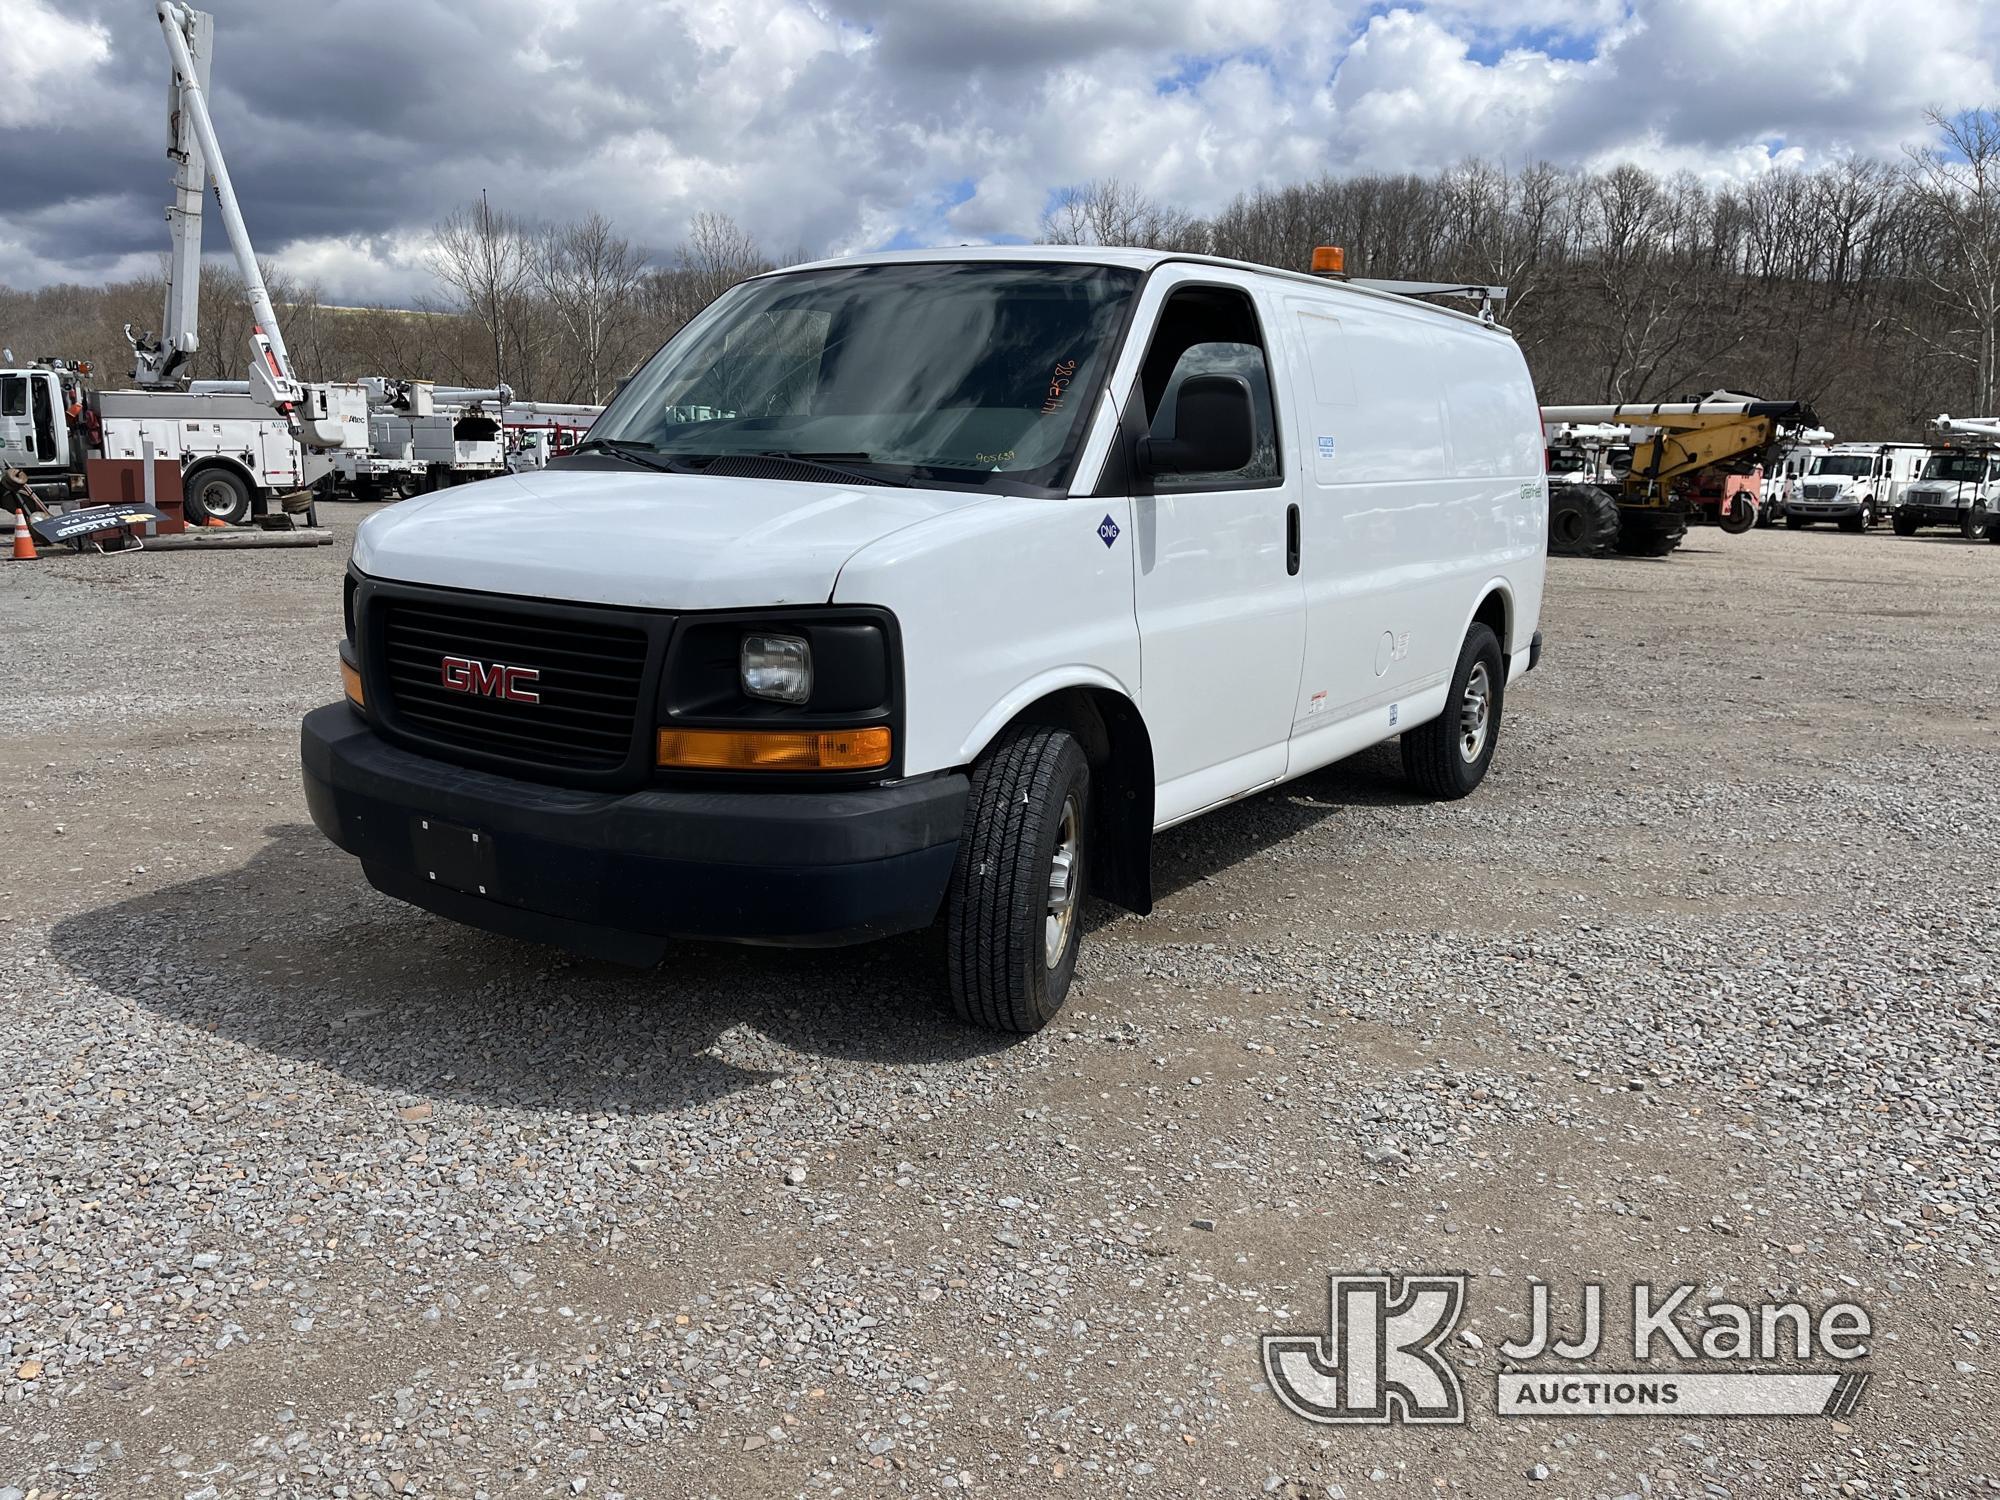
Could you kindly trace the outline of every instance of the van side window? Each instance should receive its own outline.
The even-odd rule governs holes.
[[[24,376],[0,376],[0,416],[27,416],[27,381]]]
[[[1216,474],[1161,476],[1154,485],[1159,492],[1260,487],[1278,484],[1281,474],[1271,388],[1261,329],[1248,296],[1234,289],[1203,287],[1175,291],[1164,307],[1140,375],[1140,392],[1150,435],[1163,439],[1173,439],[1175,402],[1181,385],[1192,376],[1216,373],[1239,375],[1248,382],[1252,395],[1254,444],[1249,462],[1239,470]]]

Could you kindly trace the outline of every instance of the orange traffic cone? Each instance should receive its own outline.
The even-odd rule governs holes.
[[[205,518],[203,523],[204,527],[226,529],[228,523],[210,513]]]
[[[24,511],[17,507],[14,514],[14,525],[12,543],[12,560],[37,560],[39,555],[34,544],[33,537],[27,523]]]

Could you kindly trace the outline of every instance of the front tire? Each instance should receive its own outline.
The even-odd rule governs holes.
[[[1919,528],[1914,517],[1898,512],[1892,516],[1892,527],[1895,534],[1900,537],[1906,537],[1914,535]]]
[[[1072,978],[1081,937],[1081,916],[1089,877],[1090,772],[1082,747],[1066,730],[1028,724],[1008,733],[974,768],[964,828],[945,905],[947,966],[953,1008],[962,1019],[989,1030],[1025,1034],[1039,1030],[1061,1010]]]
[[[1487,625],[1475,624],[1467,635],[1450,682],[1444,711],[1437,719],[1402,734],[1401,751],[1405,773],[1420,792],[1438,800],[1457,800],[1471,793],[1484,778],[1499,740],[1505,687],[1505,665],[1497,637]]]
[[[1615,498],[1598,486],[1576,484],[1551,486],[1548,546],[1549,554],[1582,557],[1603,555],[1611,549],[1618,533],[1619,513]]]

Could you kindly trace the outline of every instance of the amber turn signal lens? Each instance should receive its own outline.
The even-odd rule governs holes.
[[[365,697],[360,672],[355,666],[343,658],[340,663],[344,692],[348,701],[358,708],[365,707]]]
[[[1312,254],[1311,271],[1316,274],[1339,274],[1344,272],[1344,248],[1340,246],[1324,245],[1315,248]]]
[[[885,727],[823,731],[679,729],[661,728],[657,738],[657,764],[662,768],[696,770],[752,770],[835,771],[879,769],[891,761],[892,732]]]

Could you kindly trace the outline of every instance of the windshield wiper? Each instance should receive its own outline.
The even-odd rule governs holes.
[[[719,462],[761,459],[794,463],[861,484],[907,487],[914,481],[903,475],[849,466],[877,464],[869,454],[858,452],[797,452],[781,450],[739,450],[730,452],[674,453],[676,458],[702,466],[700,472],[706,472]]]
[[[674,474],[684,473],[688,471],[669,461],[650,459],[646,454],[658,451],[655,445],[643,441],[605,438],[594,438],[585,440],[570,451],[571,455],[594,451],[601,451],[656,472]]]
[[[909,478],[900,475],[879,473],[877,469],[878,461],[865,452],[816,452],[764,451],[753,456],[796,462],[868,484],[886,484],[907,487],[911,482]],[[852,465],[868,465],[868,469],[857,468]]]

